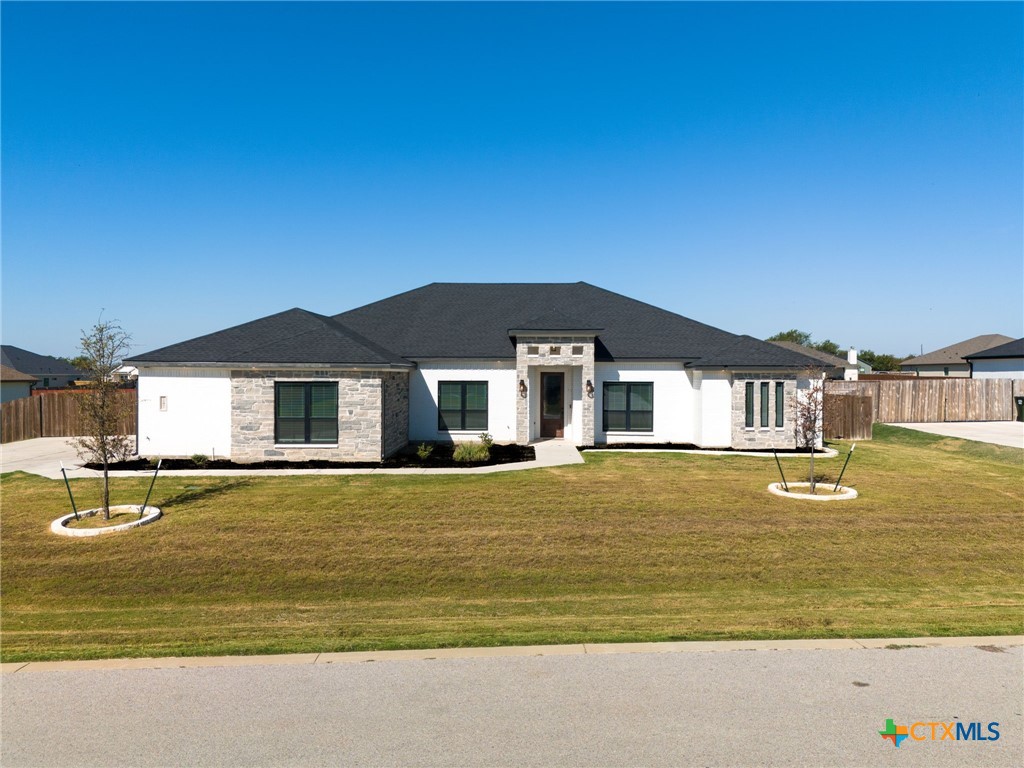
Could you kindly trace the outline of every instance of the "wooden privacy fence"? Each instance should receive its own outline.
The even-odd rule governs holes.
[[[1024,381],[1008,379],[920,378],[886,381],[861,381],[851,382],[827,380],[825,384],[825,395],[858,395],[872,397],[872,421],[885,423],[964,421],[1005,421],[1015,419],[1014,394],[1024,394]]]
[[[80,436],[84,430],[79,402],[84,393],[72,390],[61,390],[10,401],[0,405],[0,442],[5,443],[40,437]],[[134,434],[136,430],[136,389],[118,390],[116,396],[123,399],[125,417],[119,427],[120,434]]]
[[[845,439],[850,440],[870,440],[872,436],[872,419],[873,405],[871,396],[854,394],[835,394],[825,393],[823,399],[823,436],[825,440]]]

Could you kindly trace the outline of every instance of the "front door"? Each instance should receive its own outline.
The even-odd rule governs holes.
[[[564,374],[560,372],[541,372],[541,438],[562,438],[564,431]]]

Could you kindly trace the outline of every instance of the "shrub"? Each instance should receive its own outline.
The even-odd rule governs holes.
[[[492,436],[489,432],[484,432],[479,435],[480,442],[483,446],[489,450],[492,445],[493,447],[494,441]]]
[[[191,459],[197,467],[202,468],[206,466],[209,461],[209,457],[204,454],[199,453],[191,455]]]
[[[456,446],[453,455],[453,460],[457,462],[484,462],[488,460],[490,456],[488,446],[478,442],[471,442],[469,443],[461,443]]]
[[[426,462],[432,455],[434,448],[433,444],[422,443],[417,447],[416,452],[418,457],[422,462]]]

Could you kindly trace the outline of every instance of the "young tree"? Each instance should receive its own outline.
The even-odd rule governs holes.
[[[113,375],[130,348],[130,336],[114,321],[107,322],[101,319],[88,331],[82,331],[80,360],[89,380],[89,386],[79,397],[84,434],[75,441],[79,455],[87,461],[102,463],[103,469],[102,504],[105,519],[109,520],[110,515],[108,467],[110,463],[128,459],[133,453],[133,436],[122,434],[132,408],[130,400],[120,395],[117,381]]]
[[[824,390],[823,373],[821,368],[811,367],[798,374],[798,380],[807,380],[807,387],[798,389],[796,411],[796,437],[799,447],[810,447],[810,491],[813,495],[816,491],[814,467],[815,450],[823,430],[823,394]]]

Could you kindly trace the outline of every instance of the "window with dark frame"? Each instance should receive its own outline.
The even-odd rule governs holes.
[[[438,383],[438,431],[480,430],[486,432],[488,424],[488,383],[477,381],[443,381]]]
[[[775,427],[780,428],[784,426],[785,385],[784,382],[776,382],[775,387]]]
[[[769,396],[770,388],[768,382],[760,382],[760,426],[766,429],[769,425]]]
[[[745,428],[753,428],[754,424],[754,383],[748,381],[745,385]]]
[[[336,382],[275,382],[275,443],[300,445],[335,444],[338,439],[338,386]]]
[[[603,431],[653,431],[653,382],[605,382],[603,393]]]

